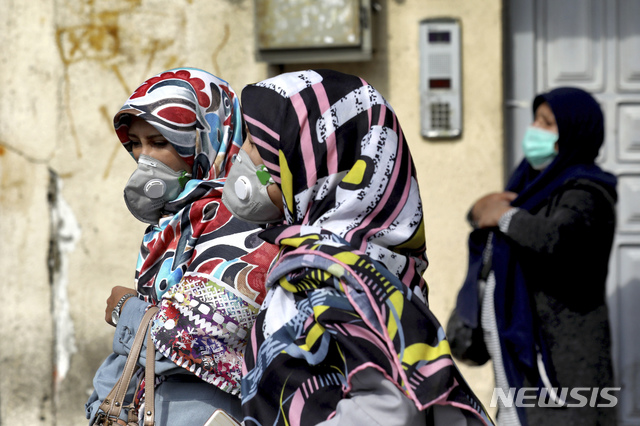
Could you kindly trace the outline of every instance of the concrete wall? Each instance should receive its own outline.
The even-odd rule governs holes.
[[[109,352],[113,330],[104,320],[105,301],[113,285],[131,285],[138,246],[145,225],[132,218],[122,200],[122,188],[136,164],[118,144],[110,119],[134,88],[150,75],[175,66],[196,66],[227,79],[236,90],[275,73],[307,66],[276,67],[256,62],[253,56],[253,2],[249,0],[8,0],[0,2],[0,169],[0,268],[5,271],[0,317],[0,425],[85,425],[83,409],[95,370]],[[379,89],[395,108],[415,158],[424,203],[430,266],[426,273],[432,310],[445,322],[465,273],[467,227],[463,219],[470,204],[484,192],[501,189],[503,136],[502,111],[501,0],[485,0],[480,3],[461,0],[383,0],[374,22],[374,60],[368,63],[306,64],[315,67],[328,67],[360,75]],[[461,18],[463,31],[464,134],[461,139],[448,142],[429,142],[420,137],[418,83],[418,21],[435,15]],[[487,405],[493,385],[490,367],[462,370]]]

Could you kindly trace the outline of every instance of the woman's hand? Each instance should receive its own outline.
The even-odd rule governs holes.
[[[107,305],[105,311],[105,319],[108,324],[114,325],[111,320],[111,315],[113,310],[119,301],[124,295],[129,294],[137,295],[136,289],[120,286],[113,287],[110,295],[106,302]],[[128,301],[127,298],[121,308],[121,312]]]
[[[487,195],[479,199],[474,205],[471,211],[473,221],[477,224],[478,228],[485,228],[496,227],[501,216],[511,208],[511,202],[517,197],[517,193],[506,191],[505,192],[493,193]]]

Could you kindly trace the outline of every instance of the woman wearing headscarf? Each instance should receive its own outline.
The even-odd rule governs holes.
[[[443,330],[426,303],[427,287],[422,275],[427,266],[422,205],[411,155],[395,113],[379,92],[359,77],[328,70],[311,70],[284,74],[246,87],[242,93],[243,113],[250,133],[229,174],[222,200],[236,217],[255,222],[272,222],[260,237],[281,247],[280,254],[266,281],[269,292],[252,333],[245,357],[242,400],[245,425],[338,425],[490,424],[490,420],[454,365]]]
[[[570,424],[575,425],[607,425],[616,423],[610,396],[601,391],[613,385],[608,314],[605,299],[605,285],[615,226],[616,178],[594,164],[604,138],[604,119],[599,105],[590,94],[578,88],[559,88],[537,96],[533,103],[534,120],[523,138],[524,159],[508,181],[505,192],[490,194],[479,199],[470,210],[469,219],[476,230],[471,233],[469,242],[470,256],[469,273],[458,299],[458,306],[467,306],[460,314],[470,323],[480,317],[487,349],[493,361],[497,389],[508,395],[510,388],[534,387],[537,391],[528,393],[527,407],[505,404],[499,406],[498,422],[502,425]],[[482,279],[482,269],[491,271]],[[486,284],[482,293],[478,290]]]
[[[156,305],[160,308],[152,320],[150,330],[156,350],[156,425],[184,425],[203,424],[217,407],[237,417],[241,415],[239,398],[242,358],[249,331],[265,295],[264,283],[267,270],[278,249],[257,237],[258,227],[233,218],[221,202],[224,179],[244,139],[244,125],[237,96],[228,83],[204,71],[190,68],[168,70],[151,78],[137,88],[114,117],[114,125],[119,140],[139,165],[125,186],[124,196],[127,207],[136,218],[150,224],[143,237],[134,280],[135,289],[115,286],[107,302],[106,321],[116,326],[112,353],[98,370],[94,379],[95,391],[86,405],[87,417],[94,421],[99,406],[119,378],[142,317],[149,306]],[[141,408],[144,404],[143,377],[130,386],[127,399]],[[145,366],[145,357],[143,349],[139,364]],[[124,409],[119,418],[127,419]]]

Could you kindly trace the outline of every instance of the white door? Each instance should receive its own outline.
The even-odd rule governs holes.
[[[623,388],[619,395],[618,409],[619,425],[640,426],[640,0],[506,0],[505,59],[505,110],[508,155],[507,162],[509,174],[522,156],[520,142],[525,128],[532,119],[531,102],[535,94],[561,86],[580,87],[592,93],[601,105],[605,116],[605,144],[600,154],[599,161],[603,168],[616,174],[619,179],[619,192],[617,230],[610,266],[607,291],[612,327],[614,367],[618,386]]]

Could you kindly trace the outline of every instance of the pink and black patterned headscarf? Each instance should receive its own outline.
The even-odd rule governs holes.
[[[405,394],[421,411],[438,404],[458,408],[487,425],[491,422],[455,366],[443,328],[429,310],[422,293],[426,287],[422,274],[427,265],[422,206],[413,161],[396,115],[380,93],[361,78],[328,70],[310,70],[284,74],[244,88],[241,96],[248,129],[265,164],[283,193],[286,222],[263,231],[259,236],[282,247],[279,257],[267,279],[266,309],[259,313],[245,355],[242,394],[245,425],[284,425],[299,426],[320,423],[334,415],[337,406],[350,389],[354,374],[366,368],[375,369]]]
[[[301,232],[300,227],[322,228],[344,239],[355,249],[382,263],[411,288],[416,286],[424,290],[422,275],[427,266],[422,205],[411,155],[394,111],[378,91],[358,77],[327,71],[303,71],[282,75],[247,87],[242,91],[243,112],[251,135],[270,173],[282,189],[288,226],[278,228],[284,237]]]

